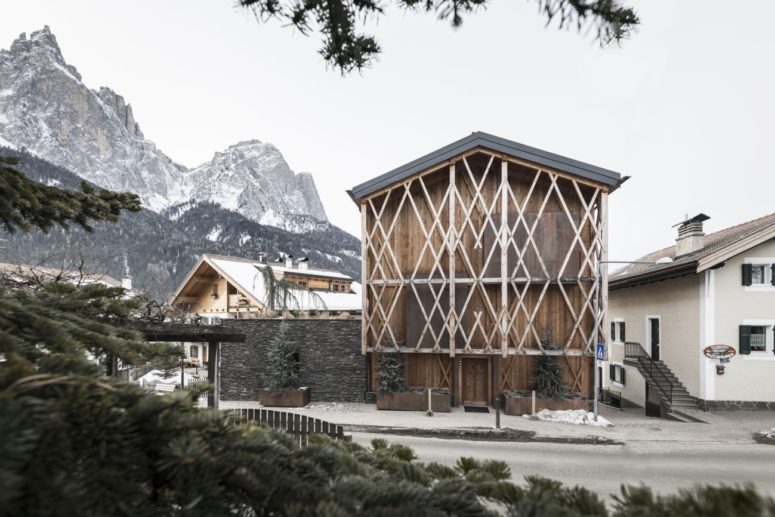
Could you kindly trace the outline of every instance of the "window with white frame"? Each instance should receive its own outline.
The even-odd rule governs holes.
[[[766,324],[770,322],[752,321],[745,321],[749,324],[740,325],[739,330],[739,353],[745,355],[757,355],[770,354],[775,351],[775,324]]]
[[[611,381],[624,385],[625,383],[625,371],[622,365],[616,364],[609,364],[609,376]]]
[[[616,319],[611,322],[611,333],[610,337],[612,342],[624,342],[626,339],[626,329],[625,322],[620,319]]]
[[[742,285],[752,287],[775,287],[775,258],[763,257],[756,257],[754,258],[746,258],[745,262],[742,266]]]

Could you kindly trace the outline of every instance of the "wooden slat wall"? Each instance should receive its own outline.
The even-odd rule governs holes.
[[[530,384],[533,374],[535,356],[511,356],[506,358],[497,358],[497,367],[496,396],[508,390],[530,390]],[[573,357],[565,356],[557,358],[563,368],[563,379],[571,393],[581,393],[582,397],[590,399],[593,395],[593,372],[592,368],[593,358],[589,357]]]
[[[368,312],[364,312],[366,349],[373,350],[421,347],[426,351],[440,352],[448,349],[448,332],[437,332],[438,339],[408,339],[406,330],[409,319],[417,319],[423,329],[426,320],[415,301],[407,306],[407,300],[417,298],[410,282],[437,281],[448,277],[450,263],[445,240],[453,231],[460,244],[455,254],[456,312],[460,312],[467,300],[466,308],[458,316],[462,329],[454,338],[458,352],[500,354],[503,341],[500,330],[501,313],[500,254],[499,238],[502,205],[508,209],[509,250],[507,254],[509,277],[507,318],[511,320],[506,341],[509,354],[540,351],[540,340],[547,325],[551,326],[555,342],[570,351],[589,354],[593,330],[592,306],[586,295],[591,290],[592,262],[597,252],[595,227],[601,226],[596,208],[602,193],[601,187],[511,161],[506,162],[508,199],[502,204],[501,157],[479,151],[457,160],[455,165],[454,185],[450,187],[448,166],[412,179],[366,201],[365,232],[367,236],[366,256]],[[436,312],[434,328],[447,318],[450,306],[448,298],[441,307],[445,317],[438,316],[440,310],[422,304],[427,313]],[[528,229],[536,220],[538,228],[534,231],[538,253],[527,239]],[[565,280],[561,288],[555,283],[544,290],[547,275],[556,283],[558,274]],[[472,284],[470,279],[481,276],[492,279],[488,284]],[[516,268],[517,254],[523,254],[525,267]],[[529,277],[532,283],[527,290],[519,277]],[[454,228],[449,228],[450,212],[454,215]],[[574,242],[579,224],[581,243]],[[529,314],[518,308],[520,301]],[[539,252],[544,262],[543,268],[538,258]]]

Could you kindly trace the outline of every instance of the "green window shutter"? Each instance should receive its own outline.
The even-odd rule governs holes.
[[[626,370],[622,365],[621,370],[621,384],[624,385],[625,383],[625,376]]]
[[[752,286],[752,264],[742,264],[742,285],[747,286]]]
[[[620,324],[621,332],[621,341],[624,342],[626,341],[626,329],[625,322],[621,322]]]
[[[615,365],[611,364],[610,366],[609,364],[609,375],[611,381],[615,380]]]
[[[745,325],[741,325],[739,328],[739,353],[747,355],[751,353],[750,342],[751,330],[751,326]]]

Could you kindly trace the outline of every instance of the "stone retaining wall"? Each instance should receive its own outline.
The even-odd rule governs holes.
[[[359,319],[287,319],[224,320],[224,324],[235,331],[246,334],[246,341],[242,343],[221,343],[220,377],[221,401],[258,401],[261,389],[266,387],[268,349],[282,321],[286,324],[286,338],[296,345],[299,355],[299,385],[311,388],[313,401],[364,402],[367,385],[367,358],[361,354],[361,323]]]
[[[735,411],[739,410],[752,411],[775,411],[775,402],[753,401],[722,401],[697,399],[698,406],[703,410],[708,411]]]

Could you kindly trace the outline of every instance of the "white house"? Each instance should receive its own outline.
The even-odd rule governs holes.
[[[609,279],[609,320],[611,332],[608,362],[603,373],[603,387],[616,397],[646,408],[648,414],[680,413],[682,408],[697,407],[707,410],[738,409],[775,409],[775,213],[707,235],[703,234],[703,223],[709,217],[701,214],[679,223],[676,244],[638,259],[652,264],[633,264],[613,273]],[[728,358],[715,357],[707,347],[725,344]]]

